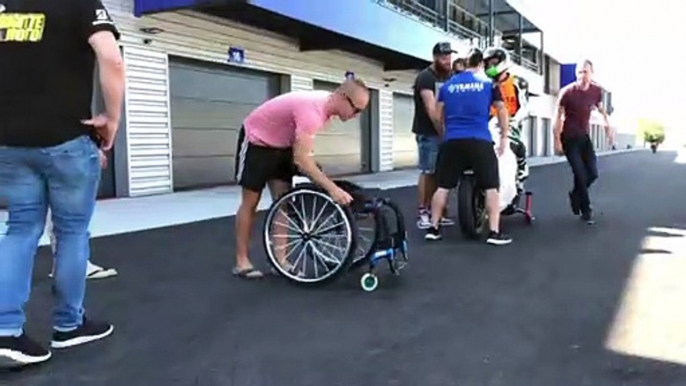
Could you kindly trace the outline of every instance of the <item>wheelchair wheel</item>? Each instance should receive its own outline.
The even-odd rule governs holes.
[[[483,232],[486,222],[485,192],[477,188],[475,180],[472,175],[464,175],[461,179],[457,189],[458,211],[458,220],[462,233],[469,238],[478,238]]]
[[[357,237],[356,248],[353,259],[353,267],[357,267],[361,266],[368,261],[369,256],[375,245],[376,235],[376,220],[373,214],[369,213],[355,213],[353,216],[355,220],[355,227],[357,231]]]
[[[357,246],[357,232],[351,211],[335,203],[331,197],[314,185],[304,184],[293,189],[274,202],[269,209],[264,226],[264,244],[270,263],[277,272],[292,282],[303,285],[315,285],[334,280],[348,270],[353,261]]]
[[[347,180],[334,180],[335,184],[347,192],[352,195],[354,201],[350,207],[354,218],[357,235],[356,249],[354,253],[352,268],[356,268],[362,266],[369,261],[370,256],[375,247],[376,237],[376,219],[374,214],[364,209],[367,199],[362,187]]]

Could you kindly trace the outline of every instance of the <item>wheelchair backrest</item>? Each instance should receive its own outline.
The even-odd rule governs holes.
[[[407,237],[404,218],[399,207],[389,199],[381,198],[368,198],[364,193],[364,188],[356,184],[346,180],[333,180],[339,187],[349,193],[353,198],[352,211],[359,213],[372,213],[375,219],[375,234],[374,249],[378,250],[382,249],[403,248]]]

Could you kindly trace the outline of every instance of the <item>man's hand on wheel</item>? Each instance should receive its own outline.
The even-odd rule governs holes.
[[[341,205],[346,205],[350,204],[353,200],[353,197],[347,192],[339,187],[336,187],[336,188],[329,192],[329,194],[333,199],[336,202]]]

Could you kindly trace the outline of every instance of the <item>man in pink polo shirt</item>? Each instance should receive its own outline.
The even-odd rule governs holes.
[[[233,274],[239,277],[251,279],[260,278],[264,275],[254,268],[248,256],[250,234],[256,211],[263,189],[268,185],[273,200],[278,198],[290,188],[297,167],[315,183],[327,190],[331,197],[340,204],[350,204],[352,197],[333,183],[318,167],[312,156],[315,135],[333,116],[346,121],[356,116],[365,109],[369,101],[369,91],[361,80],[351,79],[346,81],[333,92],[323,91],[297,91],[283,94],[264,103],[249,114],[239,132],[236,156],[236,180],[242,188],[241,203],[236,216],[237,258]]]

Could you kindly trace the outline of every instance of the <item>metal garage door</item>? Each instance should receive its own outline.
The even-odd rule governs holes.
[[[114,146],[110,151],[106,152],[107,159],[107,164],[104,170],[102,170],[97,195],[97,199],[116,197],[115,172],[115,153],[117,150],[117,142],[116,140]],[[93,91],[91,106],[91,109],[94,116],[105,110],[105,105],[102,93],[102,90],[99,79],[99,69],[96,63],[94,72]]]
[[[525,121],[523,129],[521,135],[521,141],[525,144],[527,157],[533,156],[533,151],[532,142],[535,123],[538,118],[533,116]]]
[[[414,105],[412,97],[401,94],[394,94],[393,99],[393,167],[396,168],[416,167],[418,157],[417,146],[414,134],[412,132],[412,125],[414,113]]]
[[[368,132],[363,126],[367,121],[369,108],[357,117],[346,122],[342,122],[335,117],[315,138],[315,158],[322,166],[325,172],[332,175],[352,174],[367,171],[369,164],[363,155],[363,148],[368,142],[363,140]],[[314,81],[314,89],[321,90],[334,91],[338,85],[333,83]]]
[[[551,118],[542,118],[542,130],[543,144],[542,156],[550,156],[554,155],[553,146],[552,135]]]
[[[530,120],[531,124],[530,135],[528,138],[529,142],[527,146],[529,150],[527,155],[533,157],[539,155],[538,146],[537,147],[538,142],[539,132],[539,124],[538,126],[539,118],[537,117],[533,117]]]
[[[253,109],[266,100],[279,94],[280,81],[278,75],[240,69],[222,65],[173,58],[170,62],[170,83],[173,154],[174,188],[181,189],[226,184],[235,182],[235,160],[237,135],[244,119]]]

